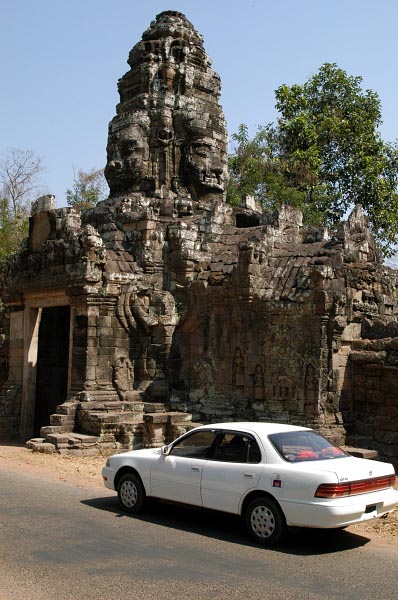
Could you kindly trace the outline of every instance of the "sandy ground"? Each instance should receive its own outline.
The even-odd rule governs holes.
[[[103,487],[101,470],[106,461],[106,457],[74,457],[66,455],[52,454],[45,454],[31,451],[22,445],[3,443],[0,447],[0,467],[18,470],[47,479],[53,479],[66,482],[75,486],[84,487],[88,486]],[[352,526],[348,529],[361,535],[387,543],[397,541],[398,537],[398,509],[384,517]]]
[[[29,474],[38,475],[46,479],[54,479],[67,482],[77,486],[90,486],[103,487],[103,483],[101,474],[101,470],[107,459],[101,456],[95,457],[74,457],[66,455],[61,455],[57,453],[49,454],[34,452],[22,445],[3,443],[0,446],[0,466],[23,471]]]

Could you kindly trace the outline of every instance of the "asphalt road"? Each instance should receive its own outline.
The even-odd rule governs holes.
[[[255,546],[248,539],[241,521],[231,517],[152,502],[143,516],[123,515],[119,510],[115,494],[105,489],[78,487],[62,482],[47,481],[15,471],[0,470],[0,600],[104,600],[121,600],[234,599],[313,600],[340,599],[361,600],[396,599],[398,591],[398,547],[379,546],[367,538],[346,532],[301,531],[291,535],[281,548],[270,550]]]

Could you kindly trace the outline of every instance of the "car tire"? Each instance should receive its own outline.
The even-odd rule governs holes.
[[[133,473],[127,473],[121,477],[117,487],[118,496],[119,502],[124,511],[131,513],[138,513],[141,509],[145,501],[145,491],[142,483],[138,476]]]
[[[286,534],[287,528],[284,515],[277,503],[271,499],[266,497],[259,497],[252,501],[247,508],[245,517],[246,519],[246,526],[251,537],[257,542],[265,546],[273,546],[281,542]]]

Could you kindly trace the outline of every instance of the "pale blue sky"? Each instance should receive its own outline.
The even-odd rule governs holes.
[[[182,11],[205,38],[205,47],[223,83],[221,100],[230,133],[236,131],[239,124],[245,121],[253,134],[257,126],[275,120],[274,91],[280,84],[302,83],[325,62],[335,62],[350,74],[363,76],[363,86],[378,92],[382,103],[383,125],[381,131],[385,140],[392,141],[398,138],[398,79],[397,75],[398,45],[398,1],[389,0],[116,0],[0,0],[0,46],[1,66],[0,89],[0,155],[9,147],[31,149],[42,158],[48,170],[42,176],[44,191],[56,194],[58,206],[65,206],[65,189],[73,184],[73,165],[85,169],[104,167],[108,121],[113,117],[118,100],[117,81],[128,69],[127,55],[157,13],[170,9]]]

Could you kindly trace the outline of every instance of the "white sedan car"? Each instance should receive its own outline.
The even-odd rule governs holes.
[[[341,528],[361,521],[378,517],[394,510],[398,503],[398,491],[394,489],[396,478],[393,466],[387,463],[353,457],[311,429],[275,423],[239,422],[200,426],[183,435],[170,444],[157,449],[143,449],[110,456],[102,472],[105,486],[118,492],[119,502],[124,510],[134,514],[141,509],[147,496],[242,515],[245,519],[249,533],[259,543],[272,546],[282,540],[288,526],[327,528]]]

